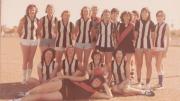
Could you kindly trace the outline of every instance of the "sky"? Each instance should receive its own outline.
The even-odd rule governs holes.
[[[84,6],[92,7],[93,6],[98,6],[99,10],[99,14],[98,12],[99,16],[103,10],[104,9],[109,9],[114,8],[114,7],[119,9],[120,13],[121,13],[125,10],[130,10],[128,11],[136,10],[140,11],[142,7],[147,7],[150,9],[151,13],[152,20],[156,23],[155,15],[158,9],[159,10],[164,10],[166,14],[166,22],[169,23],[170,27],[173,23],[174,27],[173,28],[175,29],[180,28],[180,12],[179,14],[180,6],[180,0],[3,0],[1,2],[3,3],[1,4],[2,10],[2,15],[1,17],[2,25],[5,25],[9,27],[18,25],[20,19],[24,16],[26,8],[29,4],[33,4],[37,5],[38,9],[38,12],[37,17],[40,18],[45,15],[45,9],[47,4],[52,4],[55,8],[55,17],[56,15],[59,19],[60,18],[61,12],[64,10],[69,10],[71,13],[71,21],[75,22],[80,16],[80,9]]]

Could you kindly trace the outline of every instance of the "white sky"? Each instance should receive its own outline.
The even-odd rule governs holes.
[[[39,18],[45,15],[45,9],[47,4],[53,4],[55,8],[55,15],[58,17],[60,17],[61,12],[66,9],[71,11],[71,20],[74,21],[79,18],[80,14],[80,10],[83,6],[87,6],[92,7],[90,6],[94,5],[98,6],[99,10],[99,14],[101,14],[102,10],[106,8],[109,9],[113,8],[114,7],[119,9],[120,10],[120,14],[123,10],[136,10],[141,11],[139,10],[143,7],[147,7],[149,8],[151,12],[152,20],[156,22],[155,15],[156,11],[160,9],[164,10],[166,13],[167,19],[166,19],[169,24],[174,24],[174,28],[180,28],[180,1],[178,0],[2,0],[2,24],[4,25],[11,26],[18,25],[19,19],[23,17],[21,16],[24,16],[27,5],[32,3],[37,5],[38,9],[38,18]]]

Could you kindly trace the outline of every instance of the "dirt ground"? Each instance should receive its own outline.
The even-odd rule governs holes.
[[[14,94],[19,91],[27,91],[27,90],[32,87],[26,87],[20,84],[22,71],[21,70],[22,55],[19,43],[19,39],[15,37],[1,37],[0,40],[0,101],[5,101],[14,97]],[[180,53],[180,47],[173,47],[173,46],[169,48],[169,50],[168,55],[166,60],[165,61],[165,69],[164,67],[165,75],[165,81],[164,79],[165,85],[165,89],[155,91],[156,95],[153,97],[136,96],[126,97],[116,97],[108,101],[180,101],[180,56],[179,51]],[[40,60],[39,48],[38,48],[35,56],[34,63],[34,67],[32,75],[33,77],[37,77],[37,75],[36,68],[37,64]],[[154,85],[153,84],[157,83],[157,76],[156,71],[154,65],[153,66],[153,73],[152,80],[151,84]],[[145,78],[145,75],[146,71],[145,66],[143,66],[143,78]],[[97,100],[100,101],[106,101],[104,100]],[[154,59],[153,62],[154,64]]]

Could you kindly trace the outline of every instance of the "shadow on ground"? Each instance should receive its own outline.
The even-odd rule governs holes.
[[[24,85],[19,82],[14,82],[16,83],[4,83],[0,84],[0,99],[10,99],[15,98],[18,92],[25,92],[32,88],[30,85]]]

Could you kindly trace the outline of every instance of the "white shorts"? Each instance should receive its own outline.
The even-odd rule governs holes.
[[[155,47],[154,46],[153,51],[165,51],[166,49],[165,48]]]
[[[38,40],[34,40],[26,39],[21,39],[20,42],[21,45],[28,46],[37,46],[38,44]]]
[[[75,47],[77,48],[84,49],[88,49],[93,47],[93,44],[91,43],[75,43]]]

